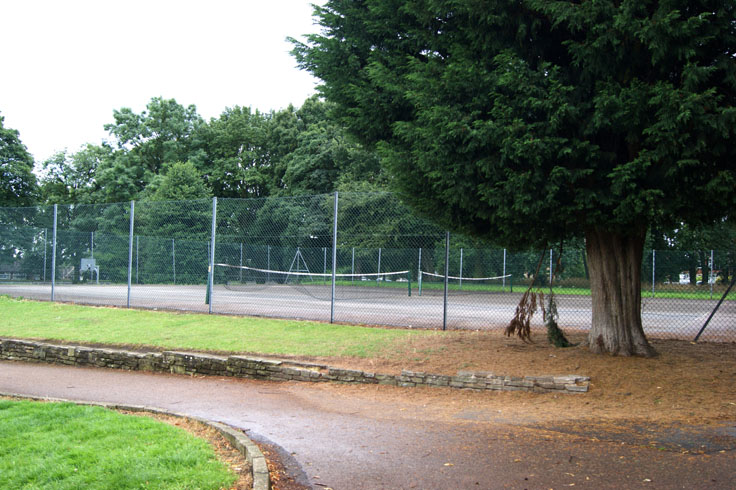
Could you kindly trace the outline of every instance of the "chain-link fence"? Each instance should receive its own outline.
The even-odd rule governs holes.
[[[311,196],[231,199],[0,208],[0,294],[77,303],[180,310],[420,328],[503,329],[510,321],[523,291],[534,281],[535,287],[546,289],[552,280],[557,297],[560,327],[569,331],[586,331],[591,322],[591,300],[585,252],[568,247],[560,258],[555,251],[516,252],[485,246],[466,237],[451,236],[431,223],[414,215],[391,193],[348,193]],[[648,250],[642,264],[642,320],[648,336],[692,339],[708,320],[733,279],[736,252],[713,250]],[[702,338],[712,340],[736,340],[736,292],[730,293],[710,320]],[[535,316],[533,327],[543,328],[541,315]]]

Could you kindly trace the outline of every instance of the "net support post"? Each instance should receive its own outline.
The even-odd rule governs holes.
[[[217,197],[213,197],[212,204],[211,235],[209,262],[209,268],[207,292],[208,313],[211,314],[213,311],[213,295],[214,273],[215,253],[216,231]]]
[[[334,323],[335,305],[336,279],[337,255],[337,234],[338,212],[338,191],[335,191],[334,196],[333,228],[332,245],[332,260],[331,283],[331,298],[330,323]]]
[[[135,206],[135,201],[131,201],[130,204],[129,238],[128,264],[127,285],[127,296],[126,307],[130,309],[131,299],[132,270],[133,248],[134,224]],[[136,261],[137,259],[137,253],[136,255]],[[137,244],[136,247],[137,250]]]
[[[55,286],[56,264],[57,236],[57,227],[58,205],[54,203],[53,220],[52,245],[51,286],[51,302],[55,301]]]
[[[502,291],[506,292],[505,291],[506,281],[506,268],[507,250],[503,248],[503,269],[502,274],[503,278],[502,287]]]
[[[381,274],[380,276],[381,270],[381,260],[382,250],[379,246],[378,251],[377,275],[377,286],[380,286]]]
[[[450,234],[447,230],[445,238],[445,264],[444,283],[443,306],[443,325],[442,329],[445,330],[447,329],[448,297],[449,273],[449,256]]]
[[[460,250],[460,257],[459,278],[459,289],[462,289],[463,269],[463,253],[464,251],[462,247]]]

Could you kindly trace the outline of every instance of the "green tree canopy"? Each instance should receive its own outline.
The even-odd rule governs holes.
[[[736,209],[735,146],[729,142],[736,131],[736,22],[734,1],[603,1],[494,0],[467,2],[451,0],[331,0],[314,11],[324,32],[295,43],[295,54],[301,66],[323,80],[322,94],[337,107],[335,114],[357,136],[378,148],[401,193],[414,207],[448,227],[511,247],[545,246],[569,237],[585,237],[594,298],[590,348],[624,355],[653,353],[641,329],[639,280],[645,232],[653,225],[672,228],[679,223],[707,223],[721,218]]]
[[[31,204],[35,200],[37,192],[37,185],[35,176],[33,172],[34,160],[21,141],[17,130],[4,127],[4,117],[0,115],[0,206],[22,206]]]

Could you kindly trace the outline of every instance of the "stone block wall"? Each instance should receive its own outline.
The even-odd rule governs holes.
[[[0,338],[0,359],[61,364],[75,366],[100,367],[139,371],[162,372],[178,374],[222,376],[279,381],[332,382],[364,384],[379,384],[406,387],[444,387],[482,391],[487,390],[570,393],[583,393],[589,390],[589,377],[576,375],[512,377],[479,371],[459,371],[455,376],[431,374],[422,372],[404,371],[399,375],[382,374],[330,367],[325,365],[233,355],[227,356],[171,351],[156,353],[144,353],[121,350],[80,346],[67,346],[24,340]]]

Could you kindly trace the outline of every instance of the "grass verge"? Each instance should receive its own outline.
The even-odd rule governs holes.
[[[318,357],[373,357],[392,352],[405,340],[442,334],[438,332],[374,328],[300,321],[147,311],[102,307],[93,307],[15,299],[0,296],[0,336],[115,345],[150,346],[168,349],[229,352]]]
[[[125,489],[140,488],[181,489],[187,488],[216,489],[229,487],[237,478],[216,457],[211,447],[204,441],[188,434],[183,430],[148,418],[123,415],[100,407],[81,406],[67,403],[43,403],[24,401],[0,400],[0,479],[0,488],[24,488],[67,489],[90,488]]]

